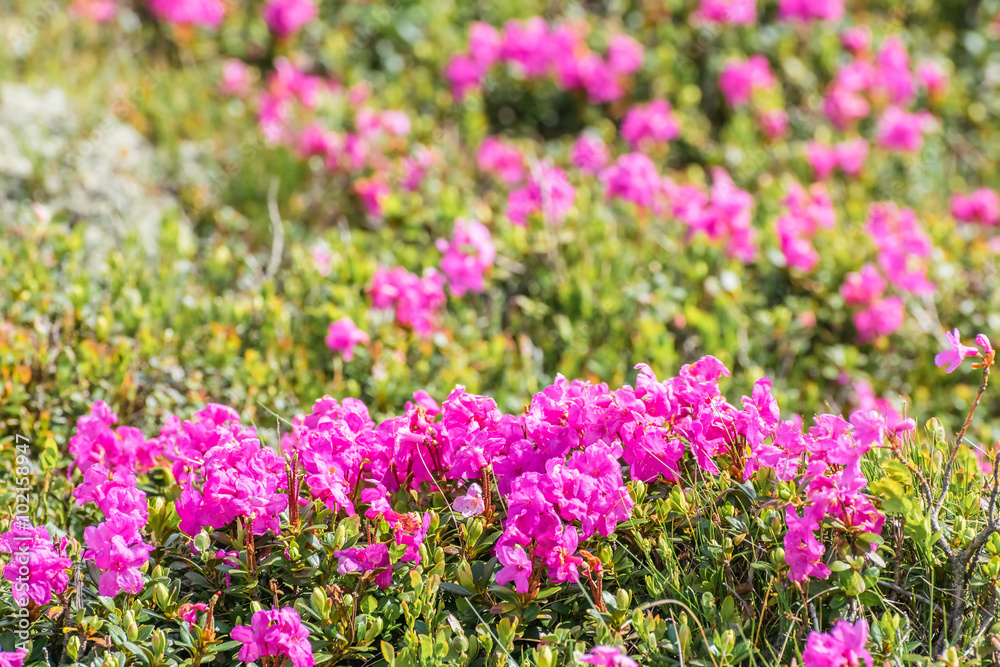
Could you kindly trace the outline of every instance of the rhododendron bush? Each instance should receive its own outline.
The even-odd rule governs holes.
[[[1000,647],[997,405],[989,379],[1000,322],[998,83],[1000,5],[995,1],[674,0],[660,3],[269,0],[245,4],[212,0],[25,0],[1,11],[0,75],[0,514],[0,667],[7,665],[523,665],[990,665]]]

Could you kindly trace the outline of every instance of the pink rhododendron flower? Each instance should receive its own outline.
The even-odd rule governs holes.
[[[0,553],[10,554],[10,560],[3,570],[3,576],[10,582],[14,604],[23,608],[31,601],[38,605],[49,605],[53,593],[60,594],[66,590],[69,578],[70,559],[65,555],[65,545],[57,551],[53,544],[48,530],[44,527],[34,527],[22,517],[15,516],[8,531],[0,537]]]
[[[440,154],[436,149],[418,146],[413,155],[405,158],[402,163],[403,180],[402,185],[406,190],[413,191],[419,188],[426,178],[430,169],[440,161]]]
[[[607,54],[608,64],[612,71],[620,75],[631,74],[640,69],[644,58],[644,51],[642,45],[629,35],[617,34],[610,41]]]
[[[450,82],[453,97],[460,102],[469,92],[478,88],[484,75],[483,66],[470,56],[461,54],[452,57],[445,69],[444,77]]]
[[[223,72],[223,77],[218,90],[225,95],[230,95],[242,98],[248,96],[250,83],[249,76],[249,69],[243,61],[234,58],[230,58],[225,61]]]
[[[514,581],[516,592],[523,594],[529,591],[529,582],[533,568],[531,561],[522,547],[517,546],[512,548],[508,547],[498,547],[497,556],[502,566],[501,570],[496,575],[496,583],[502,585]]]
[[[832,21],[841,18],[844,12],[844,0],[778,0],[778,14],[780,20],[790,20],[809,21],[813,20]]]
[[[571,152],[571,159],[574,165],[584,171],[591,173],[597,173],[607,165],[610,158],[607,146],[601,138],[593,134],[582,133],[574,143]]]
[[[764,56],[755,55],[746,61],[731,60],[723,69],[719,79],[719,86],[729,105],[734,107],[743,105],[749,102],[754,91],[772,89],[776,83],[768,62]]]
[[[895,296],[891,296],[873,303],[866,309],[855,314],[854,322],[858,332],[859,342],[867,342],[880,336],[892,334],[902,326],[905,310],[903,299]]]
[[[860,667],[863,662],[866,667],[873,667],[873,658],[865,646],[868,639],[868,625],[864,619],[860,619],[853,624],[843,621],[838,622],[829,633],[810,632],[802,655],[803,667]]]
[[[378,572],[374,580],[379,587],[384,589],[391,585],[392,577],[388,544],[377,543],[364,547],[357,547],[334,552],[334,556],[338,559],[338,573],[344,575],[357,572],[361,573]]]
[[[226,10],[225,4],[220,0],[148,0],[148,5],[153,14],[158,18],[169,23],[178,24],[192,24],[210,28],[217,28],[223,20]]]
[[[657,209],[657,200],[661,192],[662,184],[661,178],[653,161],[643,153],[634,152],[619,156],[616,162],[601,173],[601,178],[604,182],[608,199],[619,198],[645,208]]]
[[[271,33],[280,38],[285,38],[301,29],[305,25],[317,17],[317,9],[313,0],[269,0],[261,9],[261,15]]]
[[[633,106],[626,114],[621,127],[621,133],[626,142],[635,150],[639,150],[641,146],[648,146],[667,142],[678,137],[680,133],[679,123],[671,108],[670,104],[665,100],[655,100],[649,103]]]
[[[144,586],[140,568],[148,562],[150,553],[156,548],[143,542],[139,530],[140,526],[129,515],[119,514],[111,514],[106,521],[94,526],[87,526],[84,531],[85,540],[88,547],[83,558],[93,559],[97,567],[102,570],[98,588],[101,595],[108,597],[113,597],[122,591],[133,594],[139,593]]]
[[[916,75],[928,92],[932,98],[941,98],[946,94],[950,79],[947,70],[937,62],[930,60],[925,60],[920,62],[916,70]]]
[[[586,654],[579,658],[579,662],[584,664],[605,667],[638,667],[638,663],[615,647],[600,645],[594,647]]]
[[[514,184],[523,180],[525,172],[523,159],[519,150],[514,146],[504,142],[496,137],[487,137],[480,146],[477,152],[477,163],[481,171],[494,174],[504,182],[508,184]]]
[[[549,56],[547,47],[549,36],[549,27],[543,18],[536,16],[524,21],[510,20],[504,25],[500,55],[502,59],[514,64],[522,71],[523,75],[529,78],[538,77],[546,73],[549,65]]]
[[[786,134],[789,122],[788,113],[780,109],[762,111],[759,118],[761,127],[769,139],[774,140],[780,139]]]
[[[373,307],[380,309],[395,309],[396,321],[405,326],[410,326],[419,335],[429,335],[434,331],[436,314],[446,299],[444,292],[444,277],[435,269],[428,267],[422,277],[409,272],[399,266],[391,270],[380,266],[373,277],[370,289]]]
[[[811,240],[819,228],[832,228],[835,221],[835,213],[831,199],[825,187],[817,182],[807,191],[797,184],[793,184],[783,204],[789,208],[788,212],[778,217],[775,222],[775,231],[788,266],[804,271],[811,271],[819,261],[819,255],[813,247]]]
[[[933,118],[925,112],[920,112],[915,114],[907,112],[896,106],[891,106],[884,112],[877,125],[876,132],[878,145],[889,150],[905,152],[917,152],[923,147],[923,135],[933,124]]]
[[[482,487],[475,483],[470,485],[465,494],[458,497],[453,501],[452,505],[454,510],[460,513],[466,518],[482,514],[485,510],[485,503],[482,494]]]
[[[374,178],[360,179],[355,181],[353,187],[361,202],[367,214],[373,216],[382,216],[384,205],[391,193],[390,187],[378,179]]]
[[[952,215],[958,220],[966,222],[974,222],[985,225],[996,226],[1000,221],[1000,195],[995,191],[988,188],[981,188],[968,195],[954,194],[951,203]]]
[[[98,22],[108,22],[112,20],[117,16],[118,8],[116,0],[74,0],[69,7],[71,13],[77,16],[82,16]]]
[[[841,42],[845,49],[849,50],[856,56],[865,53],[870,48],[872,39],[871,30],[866,24],[845,29],[841,34]]]
[[[900,209],[893,202],[872,204],[864,227],[879,252],[878,261],[884,273],[896,287],[914,294],[929,294],[935,292],[935,285],[927,279],[928,264],[933,248],[930,238],[922,227],[911,209]]]
[[[951,373],[958,369],[966,357],[974,357],[979,355],[979,351],[974,347],[966,346],[961,343],[959,331],[956,327],[953,331],[945,333],[946,339],[948,343],[948,347],[944,350],[936,354],[934,360],[936,366],[941,367],[947,366],[946,373]]]
[[[566,215],[572,208],[575,202],[576,190],[569,182],[562,169],[543,163],[531,174],[527,185],[511,192],[508,198],[508,217],[515,224],[523,226],[527,225],[527,216],[536,212],[541,212],[545,222],[557,225],[561,224]]]
[[[982,348],[982,352],[983,356],[987,355],[994,350],[993,349],[988,337],[984,334],[981,333],[976,335],[975,341],[978,346]]]
[[[853,139],[844,141],[835,145],[833,148],[837,164],[844,173],[851,176],[857,176],[863,168],[869,152],[869,143],[862,137],[858,137]]]
[[[0,667],[23,667],[24,661],[27,656],[27,651],[23,648],[13,652],[4,652],[0,651]]]
[[[881,297],[884,292],[886,285],[885,281],[875,266],[871,264],[865,264],[859,272],[848,273],[845,277],[845,281],[840,288],[840,294],[848,305],[860,305],[867,306]]]
[[[331,350],[342,352],[344,361],[351,361],[354,357],[354,348],[361,343],[366,343],[370,341],[369,335],[357,327],[350,317],[344,317],[330,324],[325,343]]]
[[[75,459],[69,471],[78,468],[85,473],[92,465],[100,464],[112,469],[145,471],[153,467],[161,451],[155,442],[146,440],[140,430],[132,427],[120,426],[112,431],[111,426],[117,422],[118,418],[103,401],[97,401],[91,405],[90,413],[77,419],[76,432],[70,439],[69,452]]]
[[[197,603],[193,604],[189,603],[184,603],[178,610],[182,620],[183,621],[188,624],[188,629],[191,630],[197,625],[199,612],[208,612],[208,606],[203,603]]]
[[[469,51],[476,64],[484,71],[493,65],[500,57],[502,42],[500,34],[492,25],[477,21],[472,23],[469,29]]]
[[[756,19],[756,0],[702,0],[699,8],[693,16],[698,20],[723,24],[737,25],[754,23]]]
[[[911,74],[909,57],[904,42],[897,36],[891,36],[885,39],[876,56],[876,70],[878,78],[878,85],[888,93],[892,103],[900,105],[907,105],[912,101],[915,95],[915,85]]]
[[[493,264],[496,254],[489,229],[479,222],[474,220],[457,219],[455,225],[454,234],[450,243],[443,239],[438,239],[436,246],[444,255],[441,262],[441,270],[448,278],[451,291],[457,296],[463,296],[467,291],[482,292],[484,288],[484,274]]]
[[[810,141],[805,146],[805,151],[806,157],[813,169],[817,180],[823,180],[827,179],[837,165],[838,162],[835,150],[832,148],[814,141]]]
[[[254,662],[265,656],[287,657],[293,667],[312,667],[315,663],[312,647],[309,641],[309,629],[303,624],[299,615],[291,606],[279,609],[263,610],[255,613],[251,619],[250,626],[242,625],[234,627],[230,634],[233,639],[243,643],[238,655],[239,659],[245,663]]]

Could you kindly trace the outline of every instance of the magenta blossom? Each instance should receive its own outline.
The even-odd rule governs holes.
[[[344,361],[353,361],[355,348],[358,344],[370,342],[370,338],[368,334],[357,327],[351,318],[344,317],[330,324],[326,340],[327,346],[332,350],[342,352]]]
[[[453,503],[453,509],[467,518],[480,515],[485,511],[485,506],[482,494],[482,489],[479,484],[473,483],[469,487],[466,493],[456,498]]]
[[[24,661],[27,655],[26,649],[20,649],[13,652],[4,652],[0,651],[0,667],[23,667]]]
[[[597,173],[607,165],[609,158],[607,146],[601,138],[592,134],[584,133],[579,136],[575,142],[571,152],[571,159],[574,165],[587,173]]]
[[[245,663],[257,662],[263,656],[288,657],[293,667],[312,667],[315,663],[312,647],[309,641],[310,630],[303,624],[299,615],[291,606],[280,609],[264,610],[254,613],[249,626],[243,625],[234,627],[231,633],[232,638],[243,643],[238,655],[239,659]]]
[[[269,0],[261,9],[261,15],[272,34],[279,38],[285,38],[296,32],[309,22],[316,18],[317,10],[313,0]]]
[[[233,58],[225,60],[223,72],[223,77],[219,87],[220,93],[242,98],[248,96],[250,83],[249,76],[249,69],[243,61]]]
[[[935,355],[934,359],[936,366],[941,367],[947,366],[946,373],[951,373],[958,369],[965,357],[979,356],[979,352],[975,347],[971,347],[961,344],[959,331],[956,327],[952,332],[946,332],[945,334],[949,347]]]
[[[496,575],[496,584],[503,585],[513,581],[515,585],[515,590],[519,593],[527,593],[529,588],[529,582],[532,572],[532,562],[522,547],[518,546],[513,548],[507,547],[499,547],[496,552],[502,567]]]
[[[150,10],[160,19],[169,23],[182,25],[189,24],[197,25],[209,28],[217,28],[223,20],[226,10],[226,6],[222,0],[148,0]]]
[[[484,288],[484,273],[493,265],[496,253],[489,229],[476,220],[460,219],[456,220],[453,238],[450,243],[444,239],[437,239],[436,246],[444,255],[441,262],[441,270],[447,276],[452,293],[459,297],[468,292],[482,292]]]
[[[28,604],[29,599],[38,605],[48,604],[51,600],[52,594],[61,594],[66,590],[69,578],[68,570],[71,564],[70,560],[66,557],[64,547],[58,552],[54,547],[48,531],[45,527],[32,527],[30,523],[15,517],[8,532],[0,537],[0,552],[10,554],[10,562],[3,568],[3,575],[10,583],[15,604],[22,607]]]
[[[604,645],[598,645],[593,648],[586,654],[579,658],[579,662],[583,664],[605,667],[638,667],[638,663],[633,659],[629,657],[618,648]]]
[[[698,20],[716,23],[737,25],[754,23],[756,19],[756,0],[702,0],[700,7],[692,16]]]
[[[995,190],[987,188],[981,188],[968,195],[954,194],[951,204],[952,215],[958,220],[965,222],[973,222],[989,226],[995,226],[1000,224],[1000,197]]]
[[[638,150],[642,147],[649,147],[675,139],[680,135],[680,128],[678,119],[673,113],[670,103],[662,99],[634,106],[627,112],[621,127],[621,135],[633,150]]]
[[[802,655],[803,667],[859,667],[863,662],[866,667],[873,667],[873,658],[865,646],[868,639],[868,624],[863,618],[853,624],[843,621],[838,622],[829,633],[811,632],[808,637],[806,647]]]

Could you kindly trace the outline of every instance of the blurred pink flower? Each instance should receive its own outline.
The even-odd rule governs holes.
[[[279,38],[285,38],[301,29],[305,25],[317,17],[317,8],[312,0],[269,0],[261,9],[261,16],[272,34]]]
[[[467,291],[482,292],[484,288],[484,272],[493,265],[496,253],[489,229],[476,220],[460,219],[456,220],[453,238],[450,243],[444,239],[437,239],[436,246],[444,255],[441,262],[441,270],[448,277],[450,289],[455,296],[462,297]]]
[[[841,18],[844,12],[844,0],[778,0],[778,16],[780,20],[795,20],[807,22],[813,20],[832,21]]]
[[[591,173],[596,173],[605,167],[610,159],[607,147],[603,140],[597,135],[586,133],[582,133],[574,143],[571,152],[571,159],[574,165],[584,171]]]
[[[699,9],[692,15],[697,20],[731,25],[750,24],[756,22],[756,0],[702,0]]]
[[[919,63],[916,72],[917,76],[932,97],[942,97],[947,91],[949,83],[949,75],[945,68],[935,61],[931,60],[924,60]]]
[[[623,75],[631,74],[640,69],[644,58],[644,50],[641,44],[629,35],[623,34],[617,34],[611,39],[608,49],[607,57],[609,66],[616,74]]]
[[[361,179],[354,182],[354,190],[359,197],[364,208],[368,215],[375,216],[381,216],[383,213],[383,208],[385,201],[391,193],[389,186],[374,177]]]
[[[354,357],[354,348],[361,343],[366,343],[370,341],[369,335],[357,327],[351,318],[344,317],[330,324],[325,342],[331,350],[341,352],[345,361],[351,361]]]
[[[118,10],[117,0],[74,0],[69,7],[70,12],[75,15],[85,17],[98,22],[108,22],[112,20],[116,17]]]
[[[905,152],[917,152],[923,147],[923,135],[930,127],[934,118],[925,112],[910,113],[897,106],[889,106],[879,120],[876,131],[878,145],[889,150]]]
[[[602,667],[638,667],[638,663],[624,653],[618,648],[604,645],[598,645],[593,648],[586,654],[579,658],[579,662],[584,664]]]
[[[226,12],[225,3],[221,0],[148,0],[148,5],[151,11],[161,20],[174,24],[192,24],[210,28],[216,28],[221,24]]]
[[[987,188],[981,188],[968,195],[954,194],[951,203],[952,215],[958,220],[965,222],[972,222],[995,227],[1000,221],[1000,197],[995,190]]]
[[[854,320],[858,333],[859,342],[863,343],[868,342],[880,336],[892,334],[902,326],[905,312],[905,307],[902,298],[892,296],[876,302],[866,309],[855,314]]]
[[[621,126],[621,135],[634,151],[651,144],[664,143],[677,138],[680,133],[679,123],[672,111],[671,105],[665,100],[654,100],[646,104],[634,105],[626,114]]]
[[[246,97],[249,92],[250,81],[249,78],[249,69],[243,61],[233,58],[225,60],[222,81],[220,82],[219,91],[225,95],[230,95],[242,98]]]
[[[773,88],[776,83],[767,60],[764,56],[755,55],[746,61],[731,60],[723,69],[719,81],[720,88],[729,105],[734,107],[743,105],[749,102],[754,91]]]

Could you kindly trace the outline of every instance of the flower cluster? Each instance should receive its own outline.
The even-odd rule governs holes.
[[[279,38],[287,38],[317,17],[317,10],[313,0],[269,0],[261,9],[261,15],[272,34]]]
[[[240,517],[250,525],[249,531],[258,536],[269,530],[277,534],[279,530],[279,514],[287,508],[288,496],[279,491],[285,487],[284,460],[270,448],[262,446],[254,429],[240,424],[239,414],[229,406],[210,404],[193,415],[193,419],[182,421],[175,417],[169,417],[157,440],[162,443],[166,457],[173,462],[173,475],[182,485],[181,495],[175,503],[180,520],[180,530],[194,536],[204,527],[221,528]]]
[[[102,596],[112,597],[123,591],[134,595],[143,589],[141,568],[148,562],[150,553],[156,548],[144,542],[142,531],[148,520],[146,494],[137,488],[137,477],[129,470],[110,471],[100,464],[93,464],[85,473],[83,483],[74,490],[73,495],[80,506],[92,501],[103,513],[106,520],[95,526],[87,526],[83,532],[88,548],[82,557],[94,560],[102,574],[97,587]]]
[[[561,223],[574,204],[576,193],[575,187],[569,183],[563,170],[542,162],[530,174],[526,185],[510,192],[508,199],[507,217],[515,224],[526,227],[528,215],[540,212],[546,222],[557,225]]]
[[[719,86],[729,105],[733,107],[737,107],[748,103],[755,91],[772,89],[776,85],[776,81],[770,69],[769,63],[765,57],[760,55],[755,55],[745,61],[735,60],[728,62],[720,75]]]
[[[276,657],[287,658],[293,667],[312,667],[315,662],[312,646],[309,641],[310,630],[303,623],[297,611],[290,606],[278,609],[257,611],[252,617],[249,625],[239,625],[233,628],[231,635],[234,640],[243,644],[238,653],[239,659],[245,663],[257,662],[264,657]]]
[[[115,470],[144,471],[154,467],[156,458],[161,455],[161,449],[156,441],[147,441],[140,430],[134,427],[120,426],[116,429],[111,428],[118,420],[118,416],[102,401],[96,401],[90,407],[90,413],[80,417],[77,421],[75,434],[70,438],[69,453],[75,459],[72,468],[78,468],[85,474],[92,466],[99,465]]]
[[[613,102],[624,95],[623,80],[641,67],[644,55],[642,46],[628,35],[620,34],[610,38],[605,58],[590,50],[584,41],[588,26],[567,22],[550,26],[542,17],[533,17],[525,21],[511,20],[506,23],[502,32],[483,22],[472,23],[469,32],[469,52],[455,55],[446,67],[445,76],[450,82],[454,98],[461,99],[470,91],[479,88],[491,68],[498,63],[509,63],[523,77],[531,79],[552,76],[561,88],[566,90],[583,89],[592,103]]]
[[[819,253],[812,247],[811,239],[820,228],[831,229],[835,223],[835,211],[828,191],[821,183],[814,184],[807,190],[797,183],[793,183],[788,195],[783,203],[789,210],[776,219],[775,228],[787,265],[807,272],[813,270],[819,261]]]
[[[622,138],[626,141],[633,150],[646,150],[658,144],[662,144],[677,138],[680,134],[679,122],[673,113],[670,103],[666,100],[658,99],[645,104],[638,104],[629,109],[622,122],[621,129]]]
[[[803,667],[860,667],[863,661],[865,667],[873,667],[873,658],[866,648],[869,633],[867,622],[862,618],[852,624],[846,621],[839,621],[829,633],[811,632],[807,639],[806,647],[802,655]]]
[[[398,322],[413,329],[418,335],[425,336],[432,334],[435,328],[436,313],[445,302],[444,278],[436,269],[429,267],[424,270],[422,277],[407,271],[401,267],[390,269],[379,267],[374,274],[369,290],[373,307],[382,310],[393,309]]]
[[[68,570],[72,563],[65,553],[66,540],[57,551],[47,530],[44,526],[34,527],[24,517],[16,516],[12,522],[8,531],[0,537],[0,552],[11,554],[10,562],[3,568],[3,575],[11,584],[14,603],[21,607],[27,606],[30,601],[37,605],[44,605],[50,603],[53,593],[60,594],[66,590],[69,578]]]
[[[441,269],[448,279],[451,292],[456,296],[461,296],[468,292],[482,292],[484,288],[484,274],[493,264],[496,254],[489,229],[476,220],[458,219],[455,224],[454,234],[450,243],[443,239],[438,239],[437,247],[443,254]]]
[[[813,169],[816,180],[826,180],[837,167],[845,174],[852,177],[857,177],[866,163],[869,151],[869,143],[862,137],[855,137],[836,144],[831,147],[815,141],[807,143],[805,149],[806,157]]]
[[[884,296],[888,281],[902,292],[917,295],[932,293],[936,286],[926,277],[933,245],[911,209],[899,209],[894,203],[879,203],[871,206],[865,229],[878,251],[878,267],[867,263],[859,271],[847,275],[839,291],[847,304],[862,308],[853,316],[860,343],[890,334],[903,326],[905,306],[900,296]]]
[[[953,196],[951,204],[952,215],[959,221],[976,223],[988,226],[997,226],[1000,222],[1000,197],[995,190],[987,188],[980,188],[968,195],[957,194]]]
[[[226,4],[221,0],[148,0],[149,9],[157,18],[168,23],[180,25],[196,25],[208,28],[218,28],[226,14]]]

